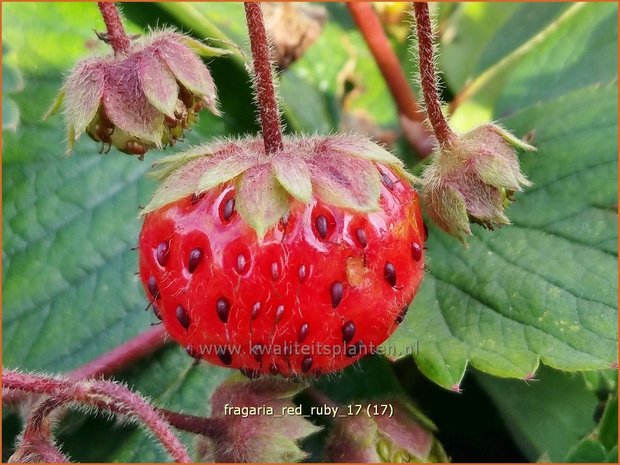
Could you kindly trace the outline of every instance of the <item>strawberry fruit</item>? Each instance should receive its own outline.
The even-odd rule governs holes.
[[[378,347],[398,327],[423,277],[425,233],[417,194],[410,184],[399,160],[369,141],[350,136],[335,136],[327,138],[287,139],[282,154],[265,156],[261,140],[227,141],[191,149],[184,154],[162,160],[156,173],[163,182],[146,210],[139,242],[141,279],[154,310],[173,339],[185,346],[191,356],[217,364],[241,369],[247,374],[317,374],[340,370]]]

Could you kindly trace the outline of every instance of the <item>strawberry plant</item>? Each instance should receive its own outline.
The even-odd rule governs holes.
[[[601,3],[515,4],[356,4],[127,3],[119,11],[114,3],[35,3],[3,3],[3,459],[15,461],[158,462],[166,461],[273,462],[617,461],[617,5]]]

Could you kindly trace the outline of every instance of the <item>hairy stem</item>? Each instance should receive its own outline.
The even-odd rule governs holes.
[[[255,83],[255,91],[260,117],[260,121],[266,153],[275,153],[283,147],[280,114],[278,109],[273,81],[273,75],[269,45],[264,24],[260,3],[244,2],[253,60]]]
[[[225,422],[218,418],[203,417],[179,413],[164,409],[157,409],[158,413],[174,427],[180,430],[197,434],[203,435],[212,439],[223,438],[227,432]]]
[[[370,3],[364,2],[347,2],[347,6],[378,66],[383,76],[400,114],[420,127],[416,137],[409,137],[410,141],[418,153],[422,156],[429,155],[433,147],[433,142],[429,140],[432,136],[423,126],[424,119],[423,112],[410,86],[405,74],[384,30],[378,16]],[[402,129],[406,131],[407,127]]]
[[[51,414],[70,400],[64,395],[59,395],[47,399],[38,404],[32,411],[28,419],[19,444],[9,461],[15,463],[37,462],[46,463],[66,463],[71,461],[58,450],[54,443],[53,436],[53,426],[58,417]]]
[[[116,6],[114,2],[97,2],[102,15],[107,31],[107,39],[116,54],[121,54],[126,52],[130,46],[130,40],[126,33]]]
[[[134,419],[141,425],[147,427],[160,442],[173,459],[178,462],[187,463],[191,460],[184,446],[172,432],[168,423],[154,409],[145,399],[119,384],[107,381],[92,380],[74,381],[67,379],[25,374],[9,370],[3,370],[2,377],[2,383],[3,389],[24,391],[29,393],[46,395],[52,398],[44,401],[45,411],[35,409],[28,420],[26,431],[43,427],[47,427],[47,417],[56,409],[73,404],[89,406]]]
[[[106,378],[111,376],[116,373],[124,371],[142,359],[147,357],[153,354],[167,344],[164,337],[166,332],[162,326],[156,326],[146,331],[139,334],[133,338],[72,371],[67,374],[70,379],[77,380],[88,378]],[[2,401],[3,405],[16,405],[28,397],[26,393],[18,391],[12,391],[3,396]]]
[[[437,78],[435,70],[434,53],[434,37],[430,17],[428,3],[422,2],[413,3],[418,43],[418,56],[421,88],[424,96],[428,117],[440,145],[450,145],[453,139],[456,137],[450,128],[441,110]]]
[[[87,378],[93,378],[108,377],[116,373],[126,370],[138,361],[151,355],[166,345],[165,336],[165,329],[161,326],[154,326],[126,342],[105,353],[93,360],[68,373],[69,378],[75,380]]]

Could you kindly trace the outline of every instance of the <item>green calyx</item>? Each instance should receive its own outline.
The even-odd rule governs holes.
[[[405,399],[392,399],[384,402],[392,406],[392,410],[390,414],[369,417],[363,416],[352,416],[340,418],[336,421],[330,435],[327,440],[326,450],[328,459],[335,462],[391,463],[432,462],[447,462],[448,459],[441,445],[434,436],[436,429],[432,422]]]
[[[520,140],[503,128],[494,124],[486,124],[455,138],[449,145],[440,147],[423,173],[422,181],[424,201],[429,217],[442,229],[465,243],[465,237],[471,234],[470,223],[475,223],[491,229],[510,223],[504,209],[514,200],[514,193],[522,190],[531,184],[521,171],[516,149],[532,151],[537,149]]]
[[[245,221],[254,229],[260,239],[286,214],[293,200],[308,204],[314,196],[326,203],[337,207],[363,212],[371,212],[379,209],[381,181],[377,163],[388,166],[402,177],[411,179],[400,160],[378,145],[366,138],[349,135],[321,137],[286,137],[281,151],[266,155],[262,138],[247,138],[235,140],[218,140],[210,144],[194,147],[186,151],[155,162],[152,175],[161,182],[151,200],[142,211],[142,216],[193,194],[198,195],[225,183],[234,183],[237,191],[236,208]]]
[[[299,415],[278,415],[283,411],[296,408],[291,398],[303,388],[301,384],[273,377],[249,380],[236,373],[220,385],[211,398],[211,411],[214,418],[223,423],[223,434],[212,438],[208,445],[209,453],[202,458],[219,463],[255,463],[298,462],[307,458],[307,454],[300,446],[300,441],[322,429]],[[245,418],[242,414],[231,414],[230,408],[247,409],[248,414]],[[272,413],[266,412],[250,414],[251,409],[271,409]]]
[[[122,152],[142,158],[147,150],[173,145],[196,123],[198,112],[205,108],[216,115],[220,115],[217,105],[217,91],[209,70],[198,56],[222,56],[230,52],[209,46],[199,41],[170,29],[160,29],[134,39],[126,53],[90,58],[80,61],[69,74],[44,119],[63,110],[67,126],[69,153],[80,135],[85,132],[94,140],[102,144],[101,152],[114,146]]]

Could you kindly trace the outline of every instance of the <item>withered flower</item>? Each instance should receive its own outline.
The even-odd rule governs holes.
[[[67,77],[54,104],[46,116],[50,116],[63,107],[68,130],[68,145],[70,151],[78,137],[85,132],[94,140],[102,143],[102,153],[113,145],[123,152],[143,158],[145,152],[151,148],[160,148],[176,143],[196,121],[198,112],[205,107],[218,116],[216,87],[208,69],[199,57],[224,55],[227,51],[209,47],[199,41],[167,29],[152,32],[145,36],[134,39],[126,52],[108,56],[91,58],[79,62]]]

